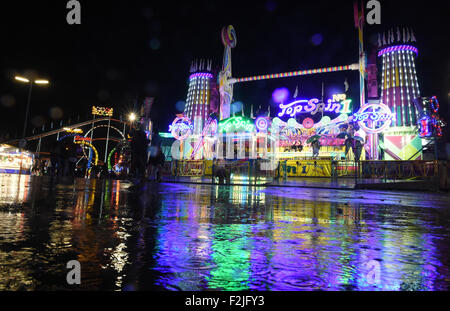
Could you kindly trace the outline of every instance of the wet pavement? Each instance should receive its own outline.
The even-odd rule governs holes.
[[[402,192],[266,187],[226,186],[215,185],[150,182],[136,186],[124,181],[71,179],[54,181],[49,178],[0,174],[0,290],[240,290],[276,291],[315,290],[448,290],[450,286],[450,197],[448,193]],[[81,264],[81,285],[68,285],[66,263],[77,259]]]

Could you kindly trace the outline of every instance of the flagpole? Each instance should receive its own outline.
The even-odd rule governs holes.
[[[359,48],[359,61],[360,83],[360,107],[364,107],[366,105],[365,92],[365,71],[366,73],[365,62],[366,62],[364,50],[364,35],[363,31],[365,22],[365,18],[364,7],[363,2],[361,2],[361,11],[359,10],[357,1],[354,1],[354,12],[355,26],[358,30]],[[376,146],[375,137],[373,137],[377,134],[367,135],[370,148],[370,156],[372,160],[377,158],[377,150],[375,150]]]
[[[360,104],[362,108],[365,104],[366,106],[365,97],[365,58],[363,38],[363,30],[364,16],[360,14],[359,21],[358,29],[359,35],[359,52],[360,74]]]

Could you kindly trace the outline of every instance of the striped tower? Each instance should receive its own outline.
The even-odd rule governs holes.
[[[406,27],[401,30],[397,27],[396,29],[391,29],[386,33],[379,35],[378,40],[379,51],[378,56],[382,64],[381,83],[381,102],[387,105],[396,116],[389,129],[384,134],[385,160],[413,160],[422,158],[422,142],[418,134],[416,125],[419,118],[420,113],[414,105],[414,99],[421,97],[420,93],[415,63],[415,59],[418,55],[418,50],[416,46],[416,39],[412,31]]]
[[[383,34],[383,41],[379,40],[379,48],[378,56],[382,62],[381,101],[391,108],[392,112],[396,114],[396,122],[393,122],[392,127],[397,127],[412,126],[416,125],[419,114],[414,105],[413,100],[420,97],[420,93],[415,64],[415,59],[418,55],[418,49],[414,46],[416,41],[413,33],[409,29],[405,29],[401,32],[398,27],[396,32],[392,29],[387,32],[387,34]]]
[[[192,63],[190,70],[189,87],[184,114],[193,121],[194,127],[194,134],[200,134],[206,121],[210,114],[210,105],[211,83],[214,76],[211,70],[212,61],[201,60],[197,60]]]

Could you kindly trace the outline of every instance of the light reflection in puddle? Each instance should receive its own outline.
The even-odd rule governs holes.
[[[18,183],[15,175],[2,175],[0,181],[5,193],[0,196],[0,289],[71,289],[65,282],[67,261],[75,259],[82,264],[82,282],[79,289],[132,290],[363,290],[444,290],[449,289],[449,197],[442,194],[420,194],[420,203],[412,194],[396,192],[333,191],[317,189],[298,189],[153,183],[144,184],[140,191],[123,181],[93,180],[62,181],[56,184],[45,178],[24,178]],[[369,277],[374,273],[373,267],[380,267],[375,281]]]

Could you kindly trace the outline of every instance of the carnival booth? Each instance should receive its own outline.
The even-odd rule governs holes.
[[[205,126],[200,134],[193,134],[194,128],[190,119],[183,115],[178,115],[170,127],[171,134],[177,140],[172,146],[172,156],[176,161],[172,168],[172,174],[179,176],[214,176],[230,183],[246,182],[264,183],[272,180],[277,164],[275,158],[277,150],[276,139],[269,133],[270,119],[256,120],[240,116],[226,119],[219,122],[213,113],[208,119]],[[271,166],[267,163],[276,163]]]
[[[217,171],[226,171],[225,177],[236,180],[249,178],[260,175],[267,179],[286,176],[295,177],[321,177],[342,176],[355,173],[355,160],[365,160],[366,131],[357,124],[365,125],[366,113],[351,115],[351,101],[343,94],[338,94],[324,103],[317,99],[303,100],[296,100],[290,103],[279,105],[280,110],[276,117],[260,116],[256,118],[237,116],[218,121],[215,115],[210,116],[200,134],[196,134],[191,120],[186,115],[178,115],[169,129],[177,142],[171,150],[179,152],[177,165],[173,170],[173,175],[184,176],[214,176]],[[271,169],[260,170],[261,163],[266,163]],[[255,159],[259,164],[251,164]]]
[[[411,44],[409,35],[405,37],[405,29],[402,41],[399,31],[395,41],[392,34],[387,42],[379,36],[379,48],[378,57],[382,63],[381,95],[378,95],[376,64],[372,63],[366,71],[366,59],[363,46],[363,31],[359,22],[360,62],[349,65],[319,68],[239,78],[232,77],[231,52],[237,43],[235,28],[230,25],[222,29],[221,36],[224,47],[224,56],[220,73],[212,72],[211,61],[199,60],[192,63],[188,95],[184,112],[175,119],[169,130],[177,141],[171,149],[172,153],[178,150],[178,161],[173,173],[179,176],[215,176],[216,167],[226,179],[233,174],[245,177],[245,168],[249,179],[253,169],[258,167],[257,163],[251,166],[251,161],[266,161],[277,177],[316,177],[363,176],[378,177],[377,161],[384,161],[383,166],[398,166],[396,162],[422,159],[424,146],[430,144],[442,135],[443,122],[438,115],[439,105],[436,98],[424,99],[414,104],[421,97],[415,67],[415,58],[419,51]],[[253,117],[253,108],[250,118],[245,117],[242,108],[242,116],[231,116],[234,98],[233,89],[239,83],[337,72],[360,71],[360,101],[353,108],[352,101],[346,94],[335,94],[330,98],[320,100],[316,98],[307,99],[289,98],[289,92],[286,88],[275,90],[272,95],[273,102],[278,104],[277,116],[270,118],[270,106],[267,114]],[[231,173],[221,168],[229,164],[235,165]],[[367,72],[369,84],[366,102],[365,77]],[[411,33],[411,42],[416,40]],[[237,169],[238,164],[242,166],[242,170]]]
[[[345,94],[337,94],[323,103],[318,98],[294,100],[286,104],[282,103],[279,106],[279,113],[272,121],[270,132],[279,136],[280,175],[294,177],[330,177],[334,175],[345,175],[355,171],[355,151],[358,149],[358,160],[365,160],[365,153],[362,149],[366,142],[366,134],[354,122],[354,118],[351,114],[351,100],[347,98]],[[359,149],[352,146],[350,142],[358,142]]]
[[[34,159],[34,155],[31,153],[9,145],[4,144],[0,144],[0,173],[13,174],[30,174]]]

